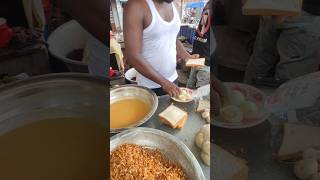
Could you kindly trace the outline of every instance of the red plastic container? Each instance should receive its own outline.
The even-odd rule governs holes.
[[[6,19],[2,18],[0,18],[0,48],[2,48],[6,47],[11,40],[13,36],[13,32],[11,28],[7,25],[7,23]]]

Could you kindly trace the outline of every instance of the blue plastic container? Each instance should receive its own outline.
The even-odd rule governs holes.
[[[194,40],[195,36],[195,29],[191,28],[188,26],[181,26],[179,34],[179,36],[183,36],[186,37],[188,43],[192,44]]]

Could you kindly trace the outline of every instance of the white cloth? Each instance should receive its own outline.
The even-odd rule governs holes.
[[[152,0],[146,0],[152,14],[152,19],[151,23],[147,28],[143,30],[143,40],[142,55],[145,60],[159,73],[168,80],[172,82],[178,78],[178,75],[176,69],[176,41],[180,28],[180,24],[181,24],[179,15],[173,3],[172,4],[174,14],[173,19],[169,22],[165,21],[158,12]],[[150,88],[159,88],[160,85],[138,73],[137,77],[137,81],[138,85],[144,86]]]
[[[89,61],[88,66],[90,75],[99,76],[107,77],[107,63],[109,60],[109,53],[108,55],[109,49],[104,44],[92,36],[90,34],[87,44],[89,56]]]
[[[22,0],[23,4],[25,13],[28,23],[29,28],[31,29],[38,28],[44,32],[46,20],[45,17],[42,0]]]

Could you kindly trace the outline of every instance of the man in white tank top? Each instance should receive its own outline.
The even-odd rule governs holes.
[[[174,0],[130,0],[126,5],[124,12],[124,30],[125,48],[127,56],[127,61],[139,72],[137,78],[138,85],[144,86],[154,90],[159,95],[163,95],[167,93],[171,96],[179,95],[180,91],[178,87],[174,83],[178,77],[176,66],[177,57],[184,59],[198,58],[198,55],[190,55],[184,48],[181,42],[177,38],[181,24],[179,15],[172,1]]]

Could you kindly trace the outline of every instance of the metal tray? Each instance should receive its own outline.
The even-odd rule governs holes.
[[[154,148],[160,150],[168,159],[173,161],[180,165],[184,170],[188,176],[189,179],[196,180],[205,180],[205,177],[201,168],[197,160],[188,147],[177,138],[163,131],[151,128],[147,128],[139,127],[141,128],[136,128],[125,131],[116,135],[111,138],[110,145],[110,153],[117,147],[122,144],[126,143],[130,143],[140,145],[145,147]]]

